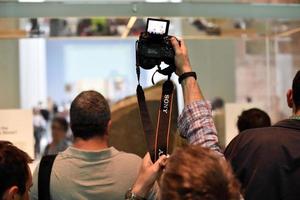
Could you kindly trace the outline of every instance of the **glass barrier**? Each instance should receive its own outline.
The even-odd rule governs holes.
[[[0,108],[30,108],[40,105],[44,107],[51,103],[57,105],[61,112],[70,105],[70,101],[82,90],[95,89],[103,93],[112,105],[135,93],[136,82],[135,71],[135,42],[138,38],[139,33],[145,29],[146,17],[127,16],[129,17],[75,17],[21,18],[0,18],[0,25],[0,93],[5,95],[0,100]],[[287,117],[292,113],[286,104],[285,92],[291,87],[292,79],[296,71],[300,69],[300,19],[272,18],[274,19],[202,17],[164,17],[171,21],[169,34],[185,39],[189,50],[192,65],[198,75],[200,84],[207,99],[213,102],[220,100],[228,104],[248,105],[254,107],[258,107],[268,112],[274,122]],[[151,86],[152,71],[142,71],[142,82],[144,86]],[[178,86],[179,98],[179,108],[182,105],[180,89]],[[177,77],[173,75],[173,81],[177,84]],[[159,82],[163,77],[158,77],[154,79]]]

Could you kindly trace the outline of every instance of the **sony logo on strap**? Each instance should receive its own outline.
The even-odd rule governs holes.
[[[169,104],[170,95],[164,95],[163,104],[163,112],[167,114],[168,114]]]

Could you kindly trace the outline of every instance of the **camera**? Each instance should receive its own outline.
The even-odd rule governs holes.
[[[136,60],[137,66],[141,67],[147,70],[158,66],[158,71],[162,74],[170,76],[175,70],[175,65],[174,61],[175,53],[172,45],[170,40],[172,36],[168,35],[169,24],[169,20],[165,20],[148,18],[147,21],[146,30],[140,34],[139,39],[136,43]],[[163,69],[159,67],[162,61],[170,67]]]

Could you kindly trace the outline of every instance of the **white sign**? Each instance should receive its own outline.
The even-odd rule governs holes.
[[[33,115],[32,110],[0,110],[0,140],[4,140],[12,142],[13,144],[27,153],[28,153],[31,158],[34,158],[34,147],[33,124]]]

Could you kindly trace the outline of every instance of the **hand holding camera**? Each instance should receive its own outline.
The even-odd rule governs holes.
[[[141,67],[147,70],[158,66],[158,72],[164,75],[170,76],[174,71],[179,76],[187,72],[191,71],[190,61],[189,61],[187,49],[183,41],[178,40],[176,37],[168,35],[169,21],[165,20],[154,19],[148,18],[147,22],[146,31],[141,33],[136,47],[136,58],[137,66]],[[162,70],[160,67],[161,62],[163,62],[170,66]]]
[[[188,55],[188,51],[185,45],[184,41],[182,41],[182,40],[178,42],[178,40],[174,37],[172,37],[171,40],[172,45],[175,52],[175,59],[176,73],[179,77],[180,76],[185,73],[193,71],[192,70]]]
[[[191,68],[187,53],[187,49],[184,43],[182,43],[174,37],[168,35],[169,20],[149,19],[147,21],[147,26],[146,31],[141,33],[139,39],[136,43],[136,70],[138,82],[137,91],[137,97],[140,110],[140,114],[146,139],[148,151],[150,154],[152,161],[154,162],[162,155],[168,154],[169,148],[169,139],[172,108],[174,89],[174,84],[170,79],[173,72],[180,76],[178,80],[180,84],[184,79],[193,76],[196,80],[196,76],[195,72],[191,72]],[[149,114],[143,89],[140,83],[140,67],[147,70],[157,67],[158,68],[156,72],[167,76],[169,78],[163,83],[162,92],[156,129],[153,127],[151,118]],[[163,69],[160,66],[162,62],[163,62],[169,66]],[[152,78],[153,85],[154,84],[153,77]]]
[[[141,33],[139,39],[136,44],[136,62],[137,66],[141,67],[147,70],[158,66],[158,72],[162,74],[170,77],[173,72],[175,72],[175,60],[174,62],[175,53],[171,40],[172,36],[168,36],[169,20],[164,20],[154,19],[148,18],[147,22],[146,31]],[[162,61],[170,67],[162,69],[160,67]]]

